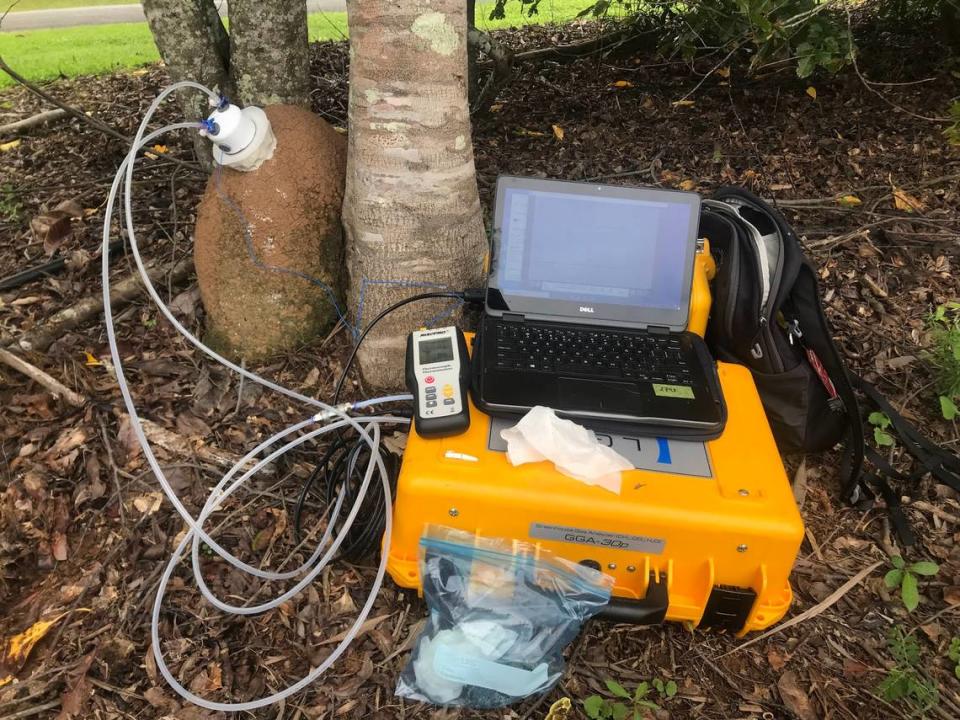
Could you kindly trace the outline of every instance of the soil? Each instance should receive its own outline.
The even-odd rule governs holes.
[[[819,270],[827,311],[846,359],[931,437],[953,449],[960,435],[939,413],[926,319],[936,306],[960,297],[953,271],[960,234],[960,152],[945,142],[943,124],[916,116],[940,116],[958,91],[948,55],[925,35],[888,33],[864,39],[859,63],[869,77],[888,84],[867,84],[852,71],[804,82],[779,65],[748,78],[739,62],[718,65],[718,55],[689,64],[645,55],[517,65],[514,80],[475,124],[474,139],[481,196],[487,209],[497,174],[508,173],[700,189],[734,182],[774,199],[791,219]],[[900,549],[882,507],[854,510],[836,494],[837,457],[786,458],[808,533],[793,571],[794,617],[813,610],[800,622],[753,641],[671,625],[647,628],[590,624],[568,650],[568,671],[551,693],[497,712],[447,711],[396,699],[393,688],[425,606],[388,582],[371,612],[378,620],[320,682],[257,717],[541,718],[559,697],[572,697],[576,710],[611,677],[632,688],[643,679],[675,680],[680,691],[656,715],[677,718],[889,718],[909,715],[907,702],[884,700],[878,688],[895,664],[886,640],[894,627],[918,641],[920,669],[940,690],[930,717],[960,717],[960,686],[947,650],[960,629],[960,505],[957,494],[926,479],[900,487],[918,541]],[[91,400],[72,409],[8,367],[0,366],[0,579],[1,637],[6,638],[41,619],[57,619],[24,662],[0,667],[17,681],[0,688],[0,717],[198,718],[223,716],[180,704],[159,675],[150,652],[149,612],[161,570],[183,526],[156,486],[131,434],[111,370],[101,321],[63,335],[45,354],[26,357]],[[0,333],[6,346],[63,308],[100,292],[98,252],[105,194],[126,147],[75,120],[30,131],[17,147],[0,151],[0,267],[4,275],[44,260],[49,250],[69,258],[67,271],[0,294]],[[286,686],[323,660],[362,602],[374,571],[374,559],[357,564],[337,563],[303,594],[266,615],[227,619],[201,600],[186,569],[180,570],[168,596],[160,632],[166,655],[180,681],[212,700],[242,700]],[[160,456],[186,507],[196,514],[218,474],[201,449],[215,446],[239,455],[303,413],[283,398],[251,387],[197,355],[142,297],[118,312],[118,332],[128,374],[143,416],[179,435],[194,452]],[[193,223],[206,178],[191,162],[192,142],[181,134],[140,164],[134,215],[146,256],[167,264],[190,252]],[[317,449],[296,454],[218,516],[220,541],[250,561],[272,567],[298,556],[289,515]],[[53,83],[50,90],[131,137],[145,107],[167,81],[161,66],[134,73]],[[258,366],[257,371],[287,386],[327,397],[350,349],[350,334],[342,330]],[[346,125],[346,46],[327,42],[313,47],[314,109],[334,125]],[[890,555],[940,563],[936,576],[920,578],[921,604],[912,614],[883,583]],[[514,49],[573,41],[596,32],[595,25],[572,25],[499,34]],[[205,576],[220,597],[248,598],[258,585],[204,556]],[[194,282],[165,287],[180,321],[200,333],[205,321]],[[18,87],[0,95],[3,118],[25,117],[42,106]],[[30,223],[68,200],[69,231],[31,233]],[[911,463],[896,446],[885,451],[897,468],[909,472]],[[117,280],[131,273],[131,261],[121,253],[112,264]],[[837,597],[837,588],[876,562],[879,567]],[[159,120],[174,120],[172,104]]]

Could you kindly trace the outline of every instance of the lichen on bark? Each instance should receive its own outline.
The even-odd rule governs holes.
[[[277,104],[307,105],[309,101],[309,54],[308,47],[306,3],[302,0],[231,0],[229,10],[231,25],[230,41],[237,97],[241,103],[262,106]]]
[[[350,284],[350,308],[355,309],[354,320],[363,326],[384,307],[423,288],[478,286],[482,279],[486,243],[476,183],[466,85],[466,4],[460,0],[347,0],[351,45],[348,154],[346,190],[343,213]],[[372,385],[383,387],[401,386],[405,336],[443,309],[435,303],[421,302],[407,306],[385,318],[367,337],[357,356],[364,376]]]

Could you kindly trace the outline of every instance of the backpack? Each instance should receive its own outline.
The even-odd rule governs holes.
[[[842,443],[840,474],[841,496],[849,503],[870,507],[878,494],[888,507],[894,529],[905,546],[916,541],[891,482],[914,483],[927,473],[960,493],[960,458],[930,442],[891,406],[877,389],[846,368],[821,304],[817,270],[806,256],[793,229],[778,211],[746,189],[725,186],[703,201],[699,236],[708,238],[717,267],[706,340],[716,359],[746,365],[751,371],[777,445],[783,454],[824,452]],[[903,446],[918,462],[918,469],[907,477],[893,468],[880,454],[865,444],[863,418],[858,390],[866,402],[887,415]],[[865,457],[873,467],[865,470]]]

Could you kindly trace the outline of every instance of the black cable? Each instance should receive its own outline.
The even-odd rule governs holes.
[[[422,293],[408,297],[389,306],[379,313],[361,333],[350,354],[335,388],[333,400],[333,405],[338,405],[339,397],[351,366],[363,341],[369,332],[375,327],[377,323],[390,313],[414,301],[438,298],[447,298],[459,300],[464,300],[468,297],[466,292],[442,291]]]
[[[293,522],[295,538],[299,544],[301,537],[301,522],[304,504],[316,485],[327,507],[332,509],[339,492],[344,494],[342,507],[350,507],[355,502],[371,452],[369,445],[362,438],[348,439],[350,431],[336,431],[334,441],[324,454],[316,468],[305,482],[295,506]],[[377,549],[385,527],[386,503],[380,483],[372,483],[358,514],[340,547],[340,553],[346,560],[359,561]],[[401,307],[419,300],[446,298],[474,302],[483,299],[482,291],[469,290],[465,292],[437,291],[422,293],[408,297],[389,306],[379,313],[362,332],[353,347],[335,387],[332,405],[338,405],[341,393],[360,346],[368,334],[384,317]],[[395,488],[399,465],[398,458],[380,441],[379,450],[386,466],[392,492]],[[330,518],[330,522],[338,523],[339,518]]]

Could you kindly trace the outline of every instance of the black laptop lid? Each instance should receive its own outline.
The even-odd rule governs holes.
[[[487,297],[488,314],[518,313],[530,318],[632,327],[663,326],[677,331],[687,328],[700,204],[699,194],[688,192],[501,176],[498,180],[494,226],[493,254]]]

